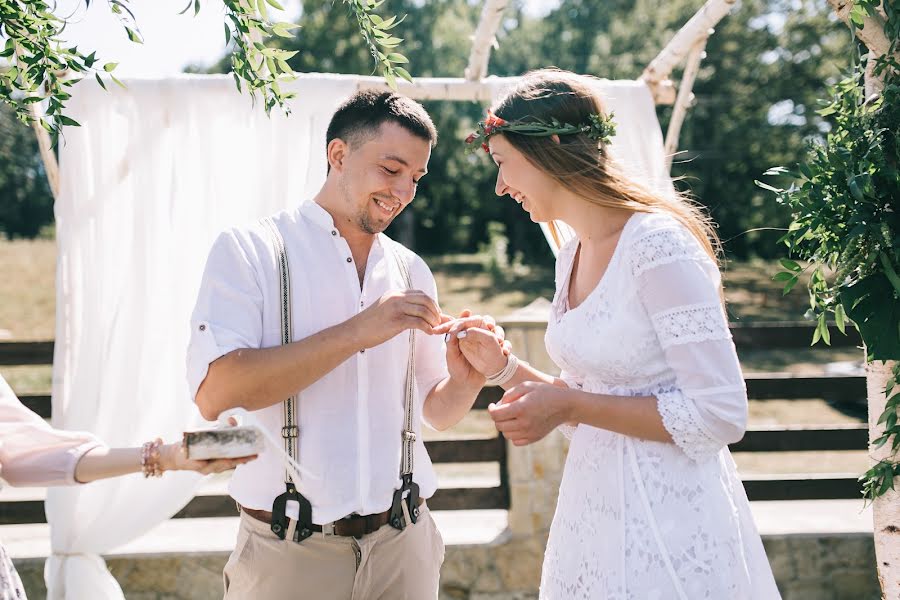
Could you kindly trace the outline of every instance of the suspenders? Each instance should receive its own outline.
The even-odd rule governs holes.
[[[416,524],[419,514],[419,487],[413,479],[415,433],[413,427],[413,417],[416,385],[415,380],[415,330],[409,330],[409,352],[405,385],[404,416],[400,470],[401,487],[394,494],[388,522],[392,527],[402,530],[407,524],[401,505],[405,498],[411,522]],[[286,507],[288,501],[299,502],[299,516],[293,538],[294,542],[301,542],[313,534],[312,509],[310,502],[299,492],[290,474],[285,472],[286,491],[273,501],[271,529],[280,539],[284,540],[288,527]],[[283,238],[272,218],[265,218],[262,222],[268,231],[276,254],[279,276],[281,335],[281,345],[292,343],[292,308],[289,263]],[[299,462],[299,451],[298,404],[296,395],[283,402],[284,425],[282,429],[285,451],[291,458]],[[384,249],[392,253],[407,289],[412,289],[412,284],[408,264],[394,243]]]
[[[284,540],[288,527],[288,519],[286,515],[286,505],[289,500],[299,503],[299,516],[293,538],[295,542],[301,542],[312,535],[312,508],[310,502],[297,490],[290,474],[285,472],[286,491],[275,498],[273,503],[271,529],[280,539]],[[272,219],[267,217],[262,222],[269,231],[276,254],[279,274],[279,286],[281,333],[281,344],[286,345],[292,342],[292,308],[289,264],[283,237]],[[296,422],[298,405],[296,396],[292,396],[283,402],[284,425],[282,429],[285,451],[289,457],[299,462],[299,428]]]
[[[409,329],[409,351],[405,387],[405,416],[402,434],[402,447],[400,471],[400,476],[402,483],[401,488],[395,491],[393,498],[389,520],[392,527],[402,530],[406,525],[405,519],[402,509],[402,502],[405,494],[411,522],[416,524],[419,513],[418,503],[419,499],[419,486],[413,481],[414,447],[416,436],[413,430],[413,415],[415,392],[415,329]],[[412,289],[412,283],[407,262],[401,257],[399,249],[395,246],[391,246],[397,264],[400,270],[407,289]]]

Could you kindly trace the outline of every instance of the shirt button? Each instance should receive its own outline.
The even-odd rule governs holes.
[[[331,232],[332,236],[337,236],[337,232],[336,230],[332,230]]]
[[[205,324],[201,324],[199,327],[200,332],[201,331],[205,331],[206,330],[206,326]]]
[[[352,262],[352,258],[350,257],[349,256],[346,260],[347,263],[351,263]]]
[[[363,349],[361,350],[360,351],[361,354],[365,353],[365,349]]]

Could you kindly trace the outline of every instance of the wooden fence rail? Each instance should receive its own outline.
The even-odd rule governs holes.
[[[500,435],[491,438],[425,442],[433,463],[497,463],[500,471],[500,486],[485,488],[440,488],[429,501],[431,508],[438,510],[503,509],[510,507],[506,441]],[[823,426],[790,426],[749,430],[741,441],[731,446],[732,452],[841,451],[866,450],[868,437],[866,424]],[[749,398],[753,400],[824,398],[830,400],[864,404],[866,392],[864,376],[800,376],[767,373],[747,375],[746,380]],[[746,475],[742,480],[750,500],[778,500],[860,498],[860,486],[855,474]],[[739,350],[808,347],[812,329],[806,324],[765,323],[732,325],[731,330]],[[53,358],[53,341],[0,342],[0,366],[51,365]],[[174,518],[189,518],[234,516],[236,512],[234,503],[227,495],[196,495]],[[0,502],[0,524],[43,523],[46,519],[42,500]],[[50,395],[25,393],[19,397],[26,406],[46,419],[51,417]],[[478,396],[474,409],[484,410],[503,395],[501,388],[485,388]],[[861,344],[856,332],[844,337],[835,330],[832,334],[832,346],[851,347]]]

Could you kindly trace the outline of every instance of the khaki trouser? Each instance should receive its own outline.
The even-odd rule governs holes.
[[[408,523],[402,532],[387,525],[359,540],[351,537],[328,536],[318,533],[298,544],[292,540],[295,523],[292,519],[285,540],[281,540],[271,532],[267,524],[241,513],[239,531],[235,548],[224,569],[225,600],[424,600],[437,599],[440,569],[444,556],[444,543],[427,507],[423,503],[417,524]]]

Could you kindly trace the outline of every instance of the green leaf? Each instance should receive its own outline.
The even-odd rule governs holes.
[[[278,10],[284,11],[284,8],[280,3],[275,0],[265,0],[267,1],[269,5]]]
[[[393,24],[396,20],[396,16],[393,16],[388,19],[384,20],[383,19],[380,23],[376,23],[375,26],[378,29],[384,30],[388,30]]]
[[[139,44],[143,44],[143,40],[140,37],[135,31],[131,29],[126,27],[127,35],[130,41]]]
[[[842,304],[838,303],[834,309],[836,325],[838,329],[842,334],[846,335],[845,325],[846,321],[846,315]]]
[[[288,74],[293,74],[293,70],[287,62],[279,58],[275,60],[279,67],[282,72]]]
[[[841,289],[840,299],[847,316],[855,323],[866,346],[873,360],[894,360],[900,358],[900,304],[894,298],[894,288],[883,272],[876,272]]]
[[[64,115],[58,115],[58,121],[63,125],[76,127],[80,126],[80,123]]]
[[[849,180],[848,185],[850,191],[852,195],[856,200],[861,202],[864,201],[864,196],[855,177],[854,177]]]
[[[411,75],[409,74],[407,70],[401,67],[395,67],[394,69],[397,74],[408,82],[412,83],[413,80]]]
[[[786,258],[782,258],[779,262],[783,267],[789,271],[794,272],[801,272],[802,268],[800,264],[792,260]]]
[[[782,271],[773,276],[773,281],[781,282],[790,280],[795,278],[794,273],[786,272]]]
[[[277,36],[284,38],[293,39],[294,35],[290,30],[298,27],[298,26],[286,23],[275,23],[272,28],[272,32]]]
[[[103,67],[104,71],[108,72],[108,73],[113,71],[118,65],[118,63],[106,63]]]
[[[127,90],[127,87],[118,79],[113,75],[111,74],[110,73],[110,77],[112,80],[114,82],[122,88]]]
[[[384,73],[384,78],[391,89],[395,91],[397,90],[396,78],[393,72],[386,70]]]
[[[224,23],[226,45],[230,43],[231,39],[231,30],[227,23]]]
[[[793,279],[787,282],[782,291],[783,296],[788,294],[796,285],[799,281],[799,278],[795,277]]]
[[[265,0],[256,0],[257,9],[260,15],[264,20],[268,20],[267,4]]]
[[[94,73],[96,80],[101,87],[105,90],[107,90],[105,84],[99,74],[100,73]]]
[[[391,53],[386,56],[387,60],[393,63],[402,64],[408,63],[410,61],[404,55],[397,53]]]
[[[819,322],[818,326],[821,330],[821,336],[826,345],[831,345],[830,337],[830,333],[826,319],[826,313],[821,313],[819,317]]]

